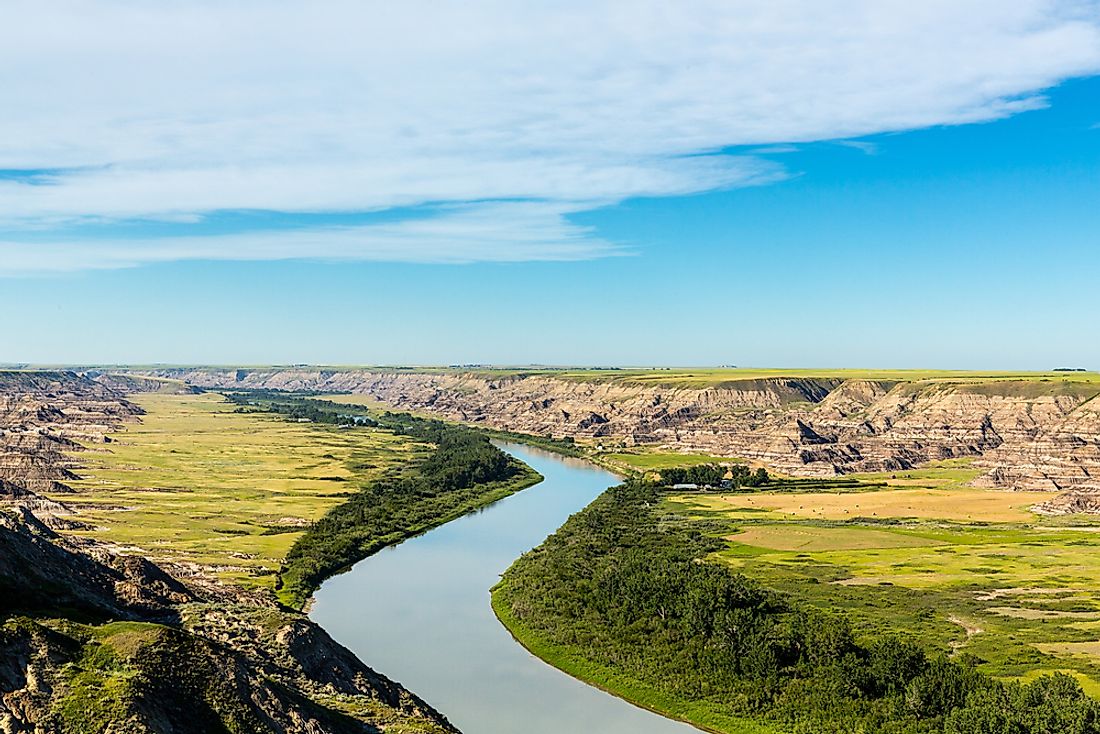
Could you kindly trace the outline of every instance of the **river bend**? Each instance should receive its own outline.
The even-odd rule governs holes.
[[[566,458],[518,444],[503,443],[499,446],[542,473],[544,481],[497,503],[372,556],[348,572],[328,580],[316,594],[310,617],[368,664],[411,689],[443,713],[466,734],[684,734],[698,730],[644,710],[565,675],[524,650],[495,618],[490,606],[489,590],[515,558],[540,543],[566,520],[619,480],[615,476],[584,461]]]

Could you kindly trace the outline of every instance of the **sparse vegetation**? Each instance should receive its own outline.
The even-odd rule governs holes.
[[[1089,692],[1100,693],[1100,649],[1092,644],[1100,624],[1100,607],[1092,590],[1100,570],[1097,551],[1100,523],[1087,517],[1039,518],[1027,508],[1050,494],[986,490],[961,486],[953,472],[967,471],[962,464],[897,475],[898,488],[850,492],[763,493],[725,496],[683,494],[666,499],[670,512],[714,525],[714,534],[727,544],[710,558],[820,609],[844,609],[858,628],[885,634],[904,630],[938,646],[975,655],[982,671],[1002,678],[1023,679],[1042,671],[1070,672]]]
[[[701,464],[720,463],[730,463],[740,461],[734,458],[713,456],[706,454],[691,454],[662,451],[650,451],[639,450],[632,452],[603,453],[599,458],[614,466],[621,466],[627,469],[644,472],[651,471],[658,471],[662,469],[686,467]]]

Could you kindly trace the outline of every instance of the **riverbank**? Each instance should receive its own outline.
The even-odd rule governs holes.
[[[315,595],[310,617],[344,643],[442,709],[459,729],[480,734],[555,734],[593,731],[602,734],[690,734],[692,727],[631,705],[542,662],[519,645],[497,619],[490,605],[489,590],[507,567],[616,482],[616,477],[583,461],[517,444],[498,445],[545,477],[544,481],[475,513],[471,513],[360,562],[350,571],[327,580]]]
[[[753,721],[725,715],[704,704],[678,700],[639,680],[623,674],[608,666],[595,663],[566,646],[552,643],[521,622],[511,611],[511,598],[506,580],[502,581],[491,589],[491,606],[498,620],[508,631],[517,644],[542,661],[588,685],[622,699],[630,704],[673,720],[680,721],[711,734],[780,734],[778,729]]]
[[[371,669],[302,615],[277,608],[270,588],[274,570],[297,530],[342,498],[336,490],[357,475],[346,463],[369,463],[363,474],[417,452],[416,442],[377,431],[342,432],[264,415],[241,415],[215,395],[128,393],[135,385],[66,372],[0,373],[0,612],[0,730],[89,734],[105,732],[223,731],[286,734],[359,731],[457,734],[445,717],[403,686]]]
[[[539,482],[543,478],[532,469],[494,446],[482,432],[455,424],[407,414],[337,405],[329,401],[269,391],[233,391],[225,394],[241,414],[272,414],[291,424],[305,423],[336,428],[338,435],[380,431],[427,448],[410,461],[394,468],[369,481],[356,483],[352,492],[309,526],[288,551],[277,576],[275,591],[281,603],[299,611],[307,605],[312,594],[327,578],[345,571],[364,558],[492,503]]]
[[[666,489],[645,482],[631,481],[611,489],[573,517],[536,549],[517,559],[493,590],[493,608],[500,620],[531,653],[576,677],[637,704],[719,734],[767,731],[889,731],[895,734],[962,734],[1011,728],[1027,731],[1087,732],[1100,715],[1100,704],[1087,696],[1076,678],[1061,673],[1034,677],[1027,683],[1004,682],[978,669],[983,660],[970,656],[952,656],[915,635],[867,629],[840,606],[821,607],[763,585],[759,579],[735,573],[716,561],[733,527],[726,518],[677,511]],[[799,568],[812,562],[794,558],[789,564]]]

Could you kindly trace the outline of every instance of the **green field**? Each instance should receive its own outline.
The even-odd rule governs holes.
[[[1100,577],[1100,521],[1086,517],[1042,518],[1027,509],[1050,493],[1005,492],[962,487],[971,470],[961,461],[887,478],[898,487],[867,491],[737,494],[728,496],[689,494],[670,499],[671,511],[701,521],[718,521],[729,546],[713,558],[768,586],[823,609],[844,610],[852,616],[856,628],[870,634],[902,631],[940,648],[977,655],[983,670],[999,677],[1031,680],[1042,672],[1064,671],[1076,676],[1089,692],[1100,692],[1100,601],[1095,594],[1096,579]]]
[[[852,478],[870,482],[882,482],[895,487],[915,487],[940,488],[963,487],[984,473],[982,469],[973,467],[974,458],[958,458],[927,463],[919,468],[895,472],[864,473],[848,475]]]
[[[235,412],[237,408],[218,395],[141,394],[132,398],[148,412],[139,423],[130,423],[108,443],[76,455],[86,466],[77,472],[84,478],[71,484],[79,494],[54,496],[79,511],[75,519],[95,528],[80,533],[151,558],[198,565],[223,580],[250,586],[270,587],[285,555],[305,527],[386,469],[427,453],[427,446],[380,429],[342,430],[334,426],[290,422],[275,414]]]
[[[600,459],[613,466],[619,466],[627,469],[645,472],[676,467],[685,467],[704,464],[738,462],[743,460],[727,457],[722,457],[705,454],[693,454],[653,451],[640,451],[628,453],[606,453],[598,455]]]
[[[698,368],[673,368],[668,369],[644,369],[560,371],[553,374],[564,379],[693,388],[714,387],[736,382],[780,378],[838,380],[871,380],[893,382],[919,382],[926,381],[971,382],[1016,381],[1038,382],[1045,381],[1100,384],[1100,372],[1034,372],[934,370],[803,369]]]

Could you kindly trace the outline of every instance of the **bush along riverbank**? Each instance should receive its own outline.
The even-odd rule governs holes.
[[[665,491],[650,483],[634,480],[611,489],[509,569],[493,592],[493,606],[501,620],[530,651],[569,673],[638,704],[716,732],[735,734],[754,732],[925,734],[1089,734],[1100,731],[1100,703],[1086,696],[1073,678],[1059,674],[1044,676],[1029,684],[1004,683],[978,671],[974,660],[923,649],[917,642],[900,637],[861,638],[842,614],[811,608],[704,559],[725,544],[709,534],[706,521],[686,519],[661,509]]]
[[[485,435],[474,429],[401,413],[376,413],[324,401],[268,392],[229,394],[230,399],[240,404],[244,410],[266,410],[284,415],[290,420],[341,425],[353,430],[361,427],[379,428],[415,439],[432,447],[426,458],[387,473],[377,479],[363,485],[306,530],[290,550],[278,577],[277,592],[283,604],[300,609],[325,579],[349,568],[355,563],[384,548],[431,529],[541,481],[539,473],[494,446]]]

